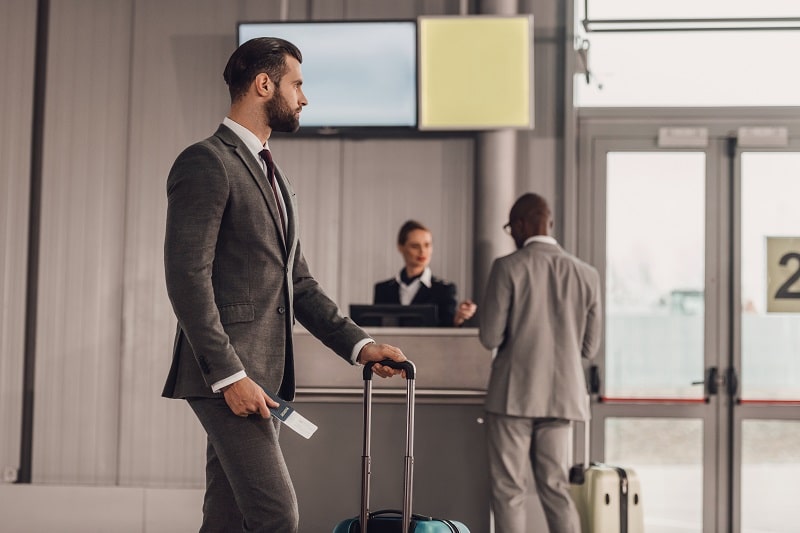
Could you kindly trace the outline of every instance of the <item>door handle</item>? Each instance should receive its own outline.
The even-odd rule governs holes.
[[[724,374],[720,373],[717,367],[710,367],[707,371],[706,379],[698,381],[693,381],[691,385],[706,385],[706,391],[709,396],[718,394],[720,387],[725,387],[725,392],[731,396],[735,396],[738,391],[738,376],[734,367],[729,367]]]
[[[719,386],[725,384],[725,376],[720,376],[718,367],[710,367],[706,372],[706,376],[704,380],[697,381],[693,381],[691,385],[697,385],[706,384],[706,392],[708,396],[717,395],[719,391]]]
[[[589,390],[591,394],[599,394],[601,387],[601,379],[599,369],[597,365],[592,365],[589,370]]]
[[[727,369],[727,392],[731,397],[735,397],[738,392],[738,386],[739,382],[737,374],[735,368],[731,367]]]

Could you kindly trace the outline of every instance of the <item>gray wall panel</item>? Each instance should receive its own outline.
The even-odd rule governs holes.
[[[535,118],[536,122],[534,131],[520,133],[518,154],[516,187],[518,196],[526,192],[535,192],[543,195],[554,209],[556,225],[555,236],[561,241],[563,226],[562,210],[563,200],[564,146],[563,142],[565,105],[571,105],[571,95],[567,98],[564,93],[564,40],[566,36],[563,3],[556,0],[526,0],[520,2],[520,12],[532,13],[534,17]]]
[[[7,468],[17,469],[19,464],[23,381],[27,267],[31,140],[36,22],[36,3],[25,0],[13,0],[0,3],[0,71],[6,74],[0,77],[0,473]]]
[[[122,293],[121,283],[122,269],[128,99],[128,63],[130,40],[130,3],[124,2],[109,3],[101,0],[60,0],[51,3],[45,122],[37,347],[36,398],[34,418],[33,479],[41,483],[112,483],[116,481],[117,435]]]
[[[341,221],[342,183],[342,140],[304,140],[290,139],[284,135],[271,141],[270,145],[274,150],[277,163],[287,175],[297,195],[300,211],[300,236],[302,248],[312,273],[329,295],[337,302],[340,298],[340,277],[347,274],[341,272],[341,260],[342,252],[340,240],[342,230]]]
[[[417,2],[398,2],[394,0],[345,0],[344,18],[374,19],[376,18],[383,19],[394,19],[413,18],[417,15],[416,8]]]
[[[130,64],[131,98],[129,158],[126,211],[125,292],[120,403],[119,481],[121,485],[194,487],[202,485],[205,436],[186,403],[161,398],[160,393],[169,367],[176,322],[164,288],[163,245],[166,208],[165,179],[175,158],[185,147],[212,134],[227,111],[228,93],[221,76],[225,62],[236,45],[234,32],[238,13],[231,2],[181,0],[177,1],[137,0],[135,4],[133,47]]]

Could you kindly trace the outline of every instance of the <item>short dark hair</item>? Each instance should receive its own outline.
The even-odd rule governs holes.
[[[397,242],[400,246],[404,245],[408,238],[409,233],[416,230],[423,230],[430,233],[429,229],[419,222],[415,220],[407,220],[401,227],[398,233]]]
[[[283,39],[271,37],[260,37],[249,40],[238,47],[230,57],[223,73],[223,78],[228,86],[232,102],[242,97],[247,91],[250,85],[258,74],[266,73],[277,86],[286,70],[286,55],[290,55],[302,64],[302,55],[299,49],[293,44]]]
[[[550,220],[552,216],[552,212],[545,198],[538,194],[534,193],[525,193],[517,199],[511,210],[510,218],[519,218],[530,222],[532,225],[537,226]]]

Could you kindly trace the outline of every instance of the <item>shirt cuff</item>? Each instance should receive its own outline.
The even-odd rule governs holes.
[[[368,344],[376,342],[370,338],[365,338],[357,343],[354,347],[351,356],[350,360],[351,364],[355,365],[359,364],[357,361],[358,356],[362,348]]]
[[[230,376],[217,382],[212,385],[212,392],[217,393],[223,388],[229,385],[246,377],[246,374],[244,370],[242,370],[233,375]]]

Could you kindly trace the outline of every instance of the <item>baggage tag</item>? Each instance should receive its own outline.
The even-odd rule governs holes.
[[[284,424],[306,439],[310,438],[318,428],[317,426],[298,412],[284,400],[266,391],[268,396],[279,404],[279,407],[275,408],[270,407],[269,409],[272,415],[278,419]]]

